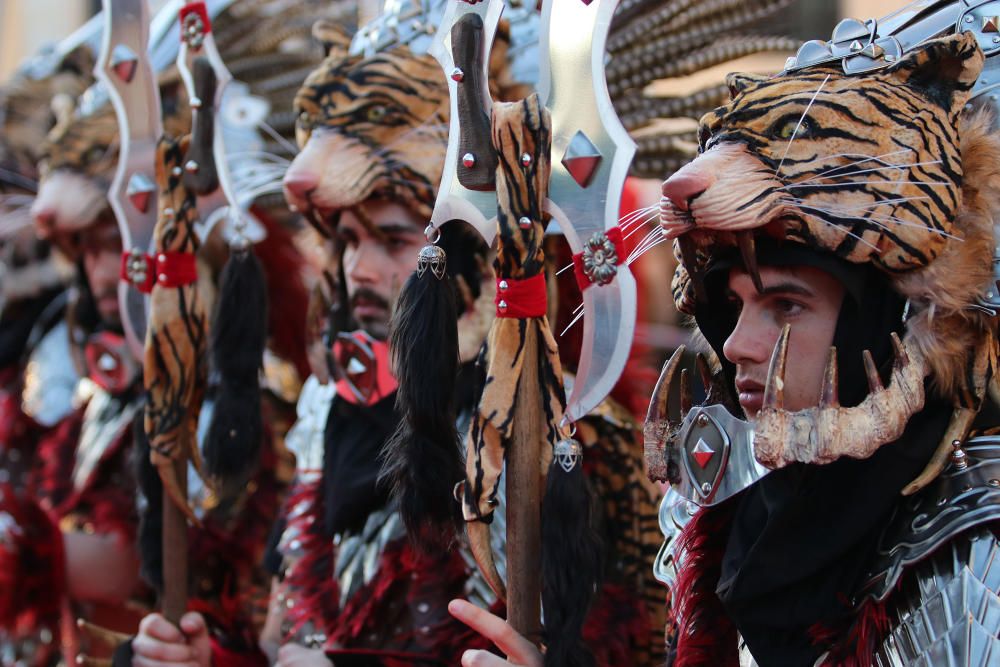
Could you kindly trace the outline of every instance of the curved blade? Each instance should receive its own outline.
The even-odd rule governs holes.
[[[437,227],[451,220],[460,219],[470,223],[490,245],[496,234],[497,203],[494,190],[472,190],[459,181],[459,165],[462,158],[462,116],[459,103],[461,96],[459,87],[467,84],[465,79],[459,81],[453,76],[456,66],[452,41],[452,30],[467,14],[476,14],[482,19],[482,35],[478,46],[482,49],[477,60],[482,65],[481,80],[487,83],[489,57],[504,4],[502,0],[488,0],[474,3],[450,0],[429,52],[441,63],[449,88],[450,106],[448,147],[440,185],[430,224]],[[492,104],[487,85],[483,87],[481,110],[488,118]]]
[[[231,85],[234,81],[221,56],[214,38],[211,21],[213,7],[221,13],[222,2],[208,3],[200,0],[186,3],[178,13],[181,44],[177,59],[178,70],[192,99],[197,97],[193,64],[195,59],[203,57],[207,59],[215,76],[214,100],[203,100],[203,108],[213,110],[210,121],[213,125],[211,149],[221,197],[199,198],[199,211],[202,222],[197,231],[203,240],[216,222],[225,218],[224,237],[231,244],[242,239],[254,243],[264,239],[263,229],[246,209],[250,202],[239,200],[231,172],[228,145],[231,141],[238,141],[244,151],[259,143],[259,138],[252,127],[248,132],[234,133],[227,122],[227,110],[241,93],[236,86]],[[199,111],[196,107],[194,111],[196,125]]]
[[[539,94],[551,113],[553,129],[549,212],[554,216],[574,253],[581,252],[587,240],[595,233],[605,231],[617,225],[622,188],[636,147],[614,112],[604,76],[605,43],[617,0],[547,0],[542,11],[542,66]],[[587,414],[609,394],[625,367],[633,339],[637,309],[635,280],[623,262],[612,282],[603,286],[593,285],[584,291],[583,346],[579,367],[566,410],[567,419],[576,420]]]
[[[157,214],[155,181],[152,172],[155,161],[156,142],[162,133],[159,91],[147,53],[150,23],[146,0],[103,0],[105,29],[100,53],[95,69],[95,76],[104,86],[114,107],[119,124],[120,154],[117,169],[108,194],[109,203],[115,215],[121,234],[123,252],[149,253]],[[130,349],[137,359],[143,360],[148,301],[131,282],[122,280],[119,286],[119,300],[123,327]]]

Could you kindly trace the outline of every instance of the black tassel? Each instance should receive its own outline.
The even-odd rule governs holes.
[[[219,384],[214,395],[213,413],[204,446],[204,459],[207,473],[221,498],[229,498],[238,493],[256,470],[258,465],[263,434],[259,377],[267,334],[267,287],[260,262],[251,249],[234,249],[222,273],[220,290],[214,315],[211,336],[211,357],[214,370],[219,374]]]
[[[162,483],[155,467],[150,461],[150,449],[144,426],[144,410],[139,410],[133,424],[133,460],[139,493],[142,499],[138,535],[138,547],[140,562],[140,575],[156,592],[162,592],[163,579],[162,522]]]
[[[542,506],[542,598],[546,652],[544,659],[545,667],[595,667],[595,658],[582,639],[582,630],[597,590],[601,583],[604,565],[602,541],[593,527],[593,496],[583,470],[581,444],[567,437],[557,443],[553,460],[548,472],[546,490]]]
[[[421,249],[417,272],[410,276],[399,296],[390,326],[390,346],[394,376],[398,379],[397,409],[404,418],[383,449],[383,478],[388,481],[411,540],[418,549],[428,552],[445,547],[453,538],[460,520],[459,507],[453,498],[453,487],[465,477],[456,425],[455,390],[459,363],[457,318],[454,291],[446,274],[444,250],[432,244]]]

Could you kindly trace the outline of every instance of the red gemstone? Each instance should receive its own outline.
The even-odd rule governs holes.
[[[710,448],[705,441],[700,438],[695,447],[691,450],[691,454],[700,467],[704,469],[708,464],[716,452]]]

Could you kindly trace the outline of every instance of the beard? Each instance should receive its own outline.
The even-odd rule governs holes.
[[[352,318],[358,327],[364,330],[376,339],[384,340],[388,337],[389,323],[391,315],[391,306],[388,299],[369,288],[361,287],[356,290],[350,299],[351,312]]]

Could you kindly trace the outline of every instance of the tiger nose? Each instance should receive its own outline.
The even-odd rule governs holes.
[[[688,211],[692,201],[707,190],[715,180],[708,174],[701,171],[696,172],[692,171],[686,172],[682,170],[674,174],[662,184],[662,194],[672,202],[675,207],[683,211]]]
[[[40,238],[48,238],[54,229],[57,218],[57,213],[54,209],[48,208],[43,208],[39,209],[33,209],[31,212],[34,220],[36,231]]]
[[[289,171],[286,175],[283,181],[283,186],[285,191],[286,199],[290,205],[303,209],[307,208],[310,195],[317,187],[319,183],[319,177],[313,173],[301,171],[294,172]]]

